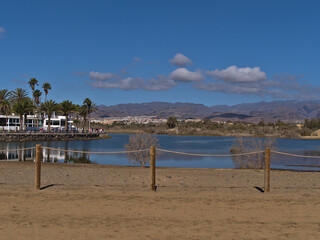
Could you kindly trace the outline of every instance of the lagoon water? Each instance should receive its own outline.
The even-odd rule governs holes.
[[[34,147],[36,143],[53,148],[98,152],[124,151],[124,144],[128,143],[129,134],[110,134],[112,138],[106,139],[79,141],[61,141],[39,142],[0,142],[1,155],[0,153],[0,159],[5,160],[33,160],[35,151],[31,150],[9,152],[6,150],[27,147]],[[162,149],[191,153],[210,154],[230,154],[230,149],[235,141],[235,137],[197,136],[178,136],[158,135],[159,142]],[[157,166],[167,167],[204,168],[233,168],[237,167],[232,157],[200,157],[180,155],[168,153],[157,152]],[[126,154],[79,154],[71,153],[66,155],[63,151],[43,151],[44,161],[48,161],[48,156],[50,162],[64,162],[66,157],[68,162],[122,165],[135,165],[129,161]],[[277,143],[277,151],[305,155],[320,156],[320,140],[284,139],[276,139]],[[306,170],[320,170],[320,168],[295,166],[286,166],[289,165],[320,165],[320,159],[312,159],[296,157],[290,157],[272,154],[271,159],[271,167],[281,169]]]

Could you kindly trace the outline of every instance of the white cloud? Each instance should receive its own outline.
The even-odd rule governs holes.
[[[246,82],[255,82],[265,80],[267,79],[266,74],[265,72],[260,71],[260,67],[256,67],[252,68],[248,67],[243,68],[239,68],[236,66],[231,66],[223,70],[221,70],[207,71],[207,75],[208,75],[216,79],[222,80],[228,82],[235,82],[233,83],[239,82],[237,83]]]
[[[0,26],[0,38],[3,37],[4,33],[6,32],[5,28],[4,28]]]
[[[132,60],[135,62],[141,62],[143,60],[141,58],[137,57],[136,57]]]
[[[143,79],[139,78],[134,78],[128,77],[114,82],[96,81],[90,85],[94,86],[92,87],[101,88],[118,88],[124,90],[131,90],[138,89],[141,84],[143,83]]]
[[[91,80],[88,84],[95,88],[114,88],[127,91],[139,89],[149,91],[165,91],[175,87],[178,83],[183,84],[184,82],[189,83],[193,83],[191,86],[202,91],[217,92],[229,94],[234,94],[251,95],[263,97],[268,96],[277,99],[319,99],[318,95],[320,88],[316,86],[308,84],[304,81],[303,76],[283,75],[279,75],[269,79],[266,77],[266,73],[261,71],[259,67],[253,67],[239,68],[235,65],[222,70],[207,71],[205,75],[199,70],[194,72],[182,67],[176,69],[167,75],[158,75],[157,77],[145,79],[141,77],[129,76],[132,75],[124,70],[118,74],[106,72],[103,73],[94,71],[89,73],[83,72],[73,72],[79,76],[88,75]],[[19,80],[12,80],[17,82]]]
[[[27,84],[27,81],[21,80],[14,78],[16,79],[12,79],[11,81],[18,84],[25,84],[23,85]]]
[[[95,79],[93,83],[90,83],[90,85],[96,88],[115,88],[128,91],[128,90],[132,90],[141,89],[151,91],[161,91],[168,90],[175,86],[176,84],[174,81],[164,76],[158,76],[157,78],[153,78],[149,80],[146,80],[140,77],[130,77],[113,81],[112,82],[96,80]]]
[[[166,78],[168,77],[162,76],[158,76],[158,78],[156,79],[153,78],[149,80],[147,84],[144,87],[145,90],[156,91],[163,91],[168,90],[175,86],[177,84],[171,79]]]
[[[88,72],[83,72],[75,71],[72,73],[78,76],[87,76],[88,74]]]
[[[273,79],[267,79],[254,82],[229,82],[218,80],[220,81],[208,82],[200,82],[195,85],[196,88],[202,90],[214,92],[220,92],[230,94],[242,94],[247,95],[247,94],[259,96],[270,96],[276,99],[305,99],[303,100],[312,99],[319,99],[318,94],[320,88],[309,84],[303,83],[305,82],[301,81],[301,76],[284,75],[280,76],[274,76]]]
[[[229,93],[240,94],[248,94],[263,95],[263,89],[258,85],[243,85],[227,83],[221,82],[223,83],[200,83],[196,86],[198,89],[215,92]]]
[[[115,75],[111,73],[102,73],[93,71],[92,70],[89,74],[90,79],[100,81],[105,81],[111,79],[115,77]]]
[[[170,63],[179,67],[183,67],[185,66],[192,65],[193,63],[189,58],[184,55],[180,53],[176,53],[178,54],[175,54],[174,58],[170,60]]]
[[[204,79],[203,75],[199,72],[193,72],[189,71],[185,68],[179,68],[175,70],[170,74],[170,76],[171,78],[176,81],[181,82],[195,82],[199,81],[204,80]]]

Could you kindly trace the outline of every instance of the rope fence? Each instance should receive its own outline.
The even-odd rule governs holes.
[[[175,154],[191,156],[208,157],[233,157],[250,155],[259,154],[265,153],[265,151],[261,151],[251,152],[236,154],[207,154],[182,152],[163,149],[156,149],[156,151]],[[144,152],[151,151],[148,149],[139,150],[127,151],[120,151],[104,152],[100,152],[76,150],[65,149],[42,146],[42,149],[46,149],[55,151],[68,152],[76,153],[93,154],[124,154],[131,153]],[[320,159],[320,156],[299,155],[290,153],[277,151],[274,150],[270,150],[271,153],[288,156],[295,157],[305,158]],[[32,150],[37,148],[35,147],[29,147],[27,148],[5,149],[0,149],[0,152],[9,152],[27,150]]]
[[[42,154],[42,149],[57,151],[78,153],[91,154],[124,154],[150,151],[150,158],[151,180],[151,190],[154,191],[156,190],[155,176],[156,174],[156,152],[162,152],[189,156],[210,157],[230,157],[245,156],[257,154],[265,154],[264,182],[264,192],[270,192],[270,171],[271,153],[293,157],[320,159],[320,156],[316,156],[300,155],[289,153],[277,151],[266,148],[265,151],[260,151],[244,153],[236,154],[203,154],[182,152],[162,149],[157,149],[154,147],[150,147],[150,149],[137,150],[131,151],[125,151],[103,152],[97,152],[74,150],[54,148],[43,146],[43,147],[39,144],[37,144],[36,147],[23,148],[17,149],[10,149],[4,150],[0,149],[0,152],[9,151],[14,151],[29,150],[36,149],[35,168],[35,188],[39,190],[40,189],[41,171]]]
[[[266,152],[264,151],[260,151],[244,153],[236,154],[203,154],[174,151],[170,150],[160,149],[156,149],[156,151],[175,154],[191,156],[208,157],[229,157],[244,156],[248,155],[261,154]],[[129,153],[146,152],[150,150],[148,149],[138,150],[128,151],[124,151],[102,152],[86,151],[78,150],[74,150],[66,149],[54,148],[43,146],[42,145],[42,149],[46,149],[55,151],[68,152],[76,153],[93,154],[125,154]],[[271,153],[288,156],[295,157],[305,158],[320,159],[320,156],[315,156],[301,155],[284,152],[277,151],[273,150],[270,150]],[[5,149],[0,149],[0,152],[9,152],[27,150],[32,150],[37,148],[35,147],[29,147],[27,148]]]
[[[271,152],[276,154],[295,157],[307,158],[320,159],[320,156],[316,156],[300,155],[294,154],[282,152],[271,150]]]
[[[93,154],[124,154],[128,153],[143,152],[149,151],[149,149],[140,150],[130,151],[123,151],[107,152],[98,152],[84,151],[76,150],[60,149],[47,147],[43,146],[42,148],[55,151],[69,152],[76,153]]]
[[[157,149],[157,151],[169,153],[184,155],[192,156],[207,157],[226,157],[243,156],[248,155],[259,154],[264,153],[264,151],[260,151],[247,153],[237,154],[226,154],[222,155],[216,154],[197,154],[181,152],[174,151],[161,149]]]

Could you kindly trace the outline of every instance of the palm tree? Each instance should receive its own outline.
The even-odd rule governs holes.
[[[6,122],[8,129],[9,132],[8,116],[9,113],[11,109],[11,102],[7,99],[3,99],[5,100],[1,100],[0,105],[1,111],[5,113],[6,117]]]
[[[23,128],[23,115],[24,115],[28,104],[26,103],[31,100],[28,97],[27,89],[17,88],[16,89],[12,91],[9,98],[13,105],[12,107],[14,112],[20,115],[20,130],[24,129]]]
[[[36,116],[37,114],[37,127],[39,127],[39,113],[38,109],[39,111],[40,98],[42,94],[43,93],[39,90],[37,89],[33,91],[33,97],[35,106],[36,104],[37,111]]]
[[[10,98],[11,92],[6,89],[2,89],[1,91],[0,89],[0,102],[4,100],[8,100]]]
[[[78,104],[74,104],[74,118],[79,119],[80,112],[81,110],[81,106]]]
[[[0,110],[2,114],[3,112],[6,116],[6,123],[8,126],[8,116],[7,116],[11,106],[11,103],[9,99],[10,95],[10,93],[7,89],[4,89],[0,90]]]
[[[34,96],[35,90],[35,86],[38,85],[38,80],[35,78],[31,78],[28,83],[30,87],[32,90],[33,104],[35,104],[35,94]],[[34,116],[34,111],[33,114]]]
[[[84,130],[86,124],[87,118],[88,113],[87,110],[86,106],[83,105],[80,107],[79,114],[83,119],[83,126],[82,126]]]
[[[37,86],[38,84],[38,80],[35,78],[31,78],[28,83],[33,92],[34,92],[36,84]]]
[[[42,86],[43,90],[44,88],[45,96],[45,103],[47,100],[47,96],[50,89],[51,91],[51,84],[47,82],[45,82]]]
[[[47,114],[48,118],[48,131],[50,132],[51,130],[50,125],[51,121],[51,117],[54,112],[57,111],[58,111],[59,107],[58,103],[54,102],[56,101],[50,100],[48,101],[47,101],[41,104],[41,110],[45,112]]]
[[[27,116],[29,113],[29,115],[34,112],[35,107],[31,99],[29,97],[26,101],[26,111],[24,115],[25,123],[25,129],[27,129]]]
[[[42,92],[41,91],[37,89],[37,90],[34,91],[33,94],[34,99],[36,107],[37,106],[40,104],[40,98],[42,94]]]
[[[22,100],[18,102],[16,102],[13,106],[13,111],[17,114],[19,114],[20,118],[20,131],[23,130],[23,116],[25,116],[25,130],[26,128],[27,118],[27,114],[33,110],[34,106],[32,102],[29,98],[27,98]]]
[[[79,119],[75,119],[74,118],[73,123],[78,129],[80,127],[80,123],[81,123]]]
[[[64,115],[66,117],[65,122],[65,131],[68,132],[68,118],[70,114],[74,111],[74,105],[71,101],[67,100],[66,100],[61,103],[60,102],[59,108],[60,110]]]
[[[88,98],[86,98],[83,103],[84,106],[86,107],[89,118],[88,129],[89,131],[90,129],[91,113],[95,112],[96,110],[97,112],[97,108],[95,103],[93,102]]]
[[[15,103],[26,99],[28,98],[27,90],[25,89],[20,88],[16,88],[13,92],[12,90],[10,97]]]

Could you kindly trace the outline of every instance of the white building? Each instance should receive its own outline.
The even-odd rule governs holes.
[[[52,116],[50,120],[50,126],[51,130],[59,130],[64,131],[65,129],[65,116]],[[44,121],[42,126],[44,131],[46,131],[48,130],[48,126],[49,122],[48,118],[46,117]],[[72,120],[68,120],[68,128],[71,129],[75,129],[75,126],[73,126],[73,122]]]
[[[10,115],[6,116],[4,115],[0,115],[0,130],[20,131],[20,117],[16,115]],[[28,130],[28,129],[37,127],[37,121],[39,120],[39,124],[38,126],[45,131],[49,130],[48,129],[48,120],[47,115],[44,120],[39,117],[39,119],[35,115],[27,115],[27,119],[23,115],[23,128],[25,128],[25,124],[26,122],[27,129],[22,129],[24,130]],[[53,115],[50,122],[51,122],[50,127],[51,129],[56,130],[64,131],[65,127],[65,116],[57,116]],[[71,120],[69,121],[68,122],[68,128],[71,129],[76,129],[73,125],[73,121]]]

